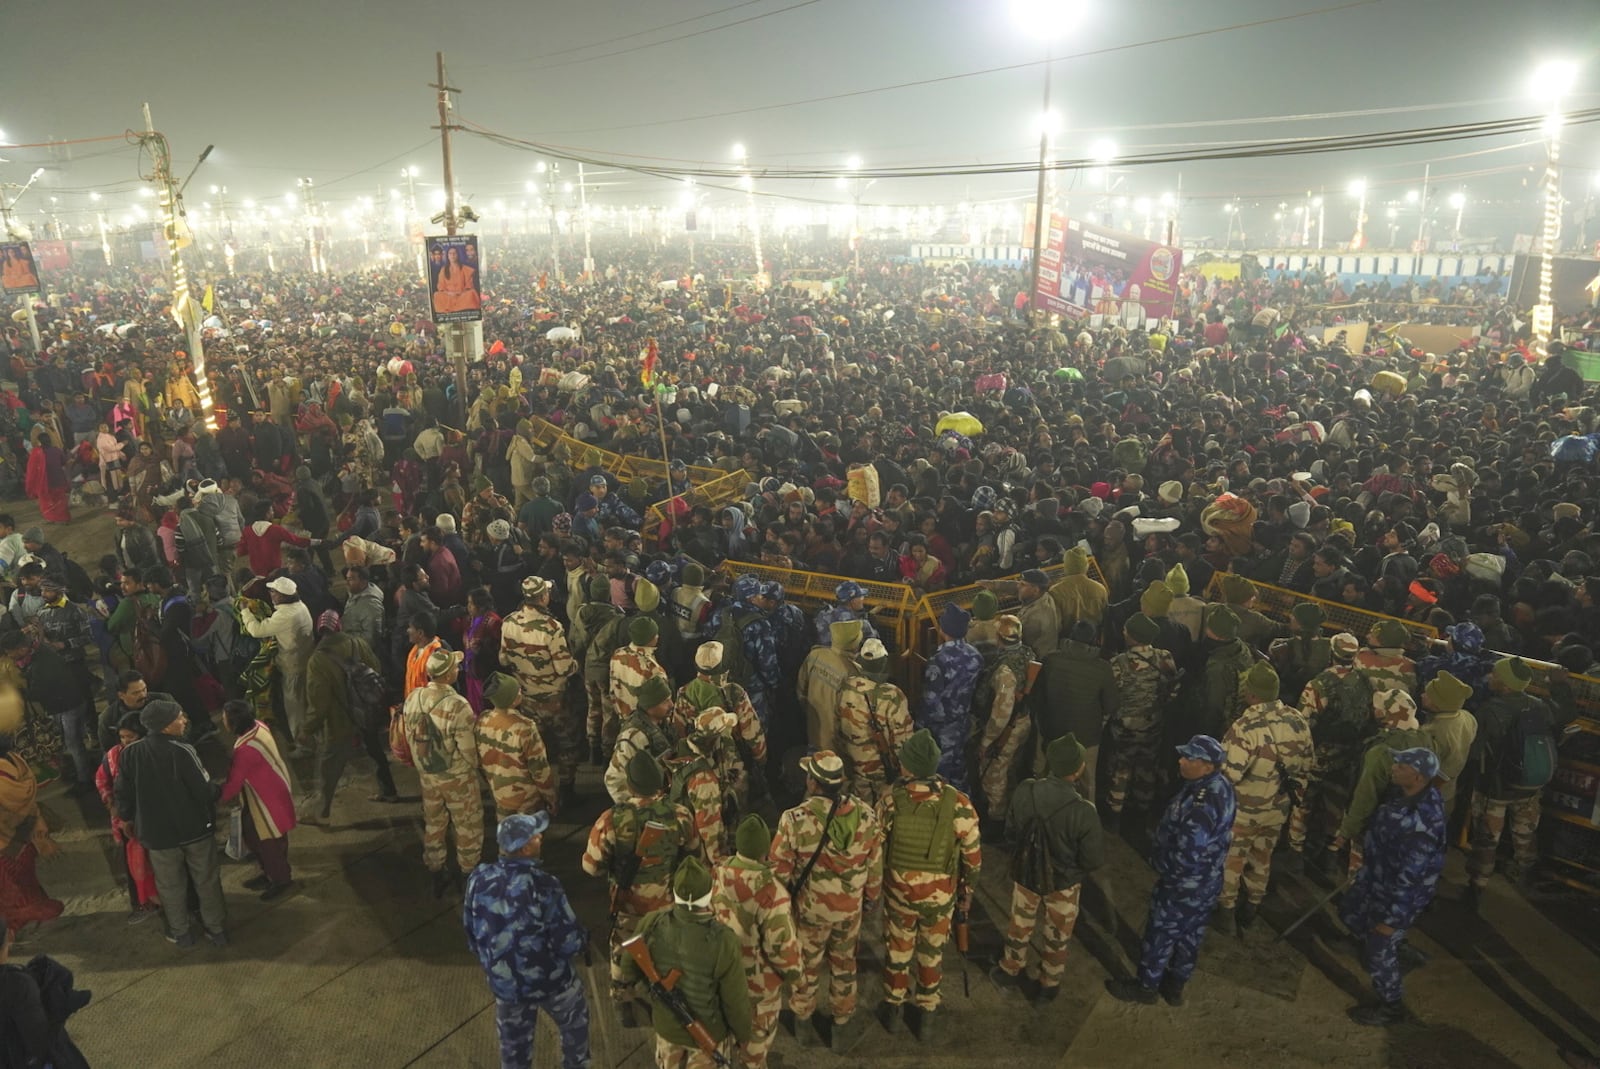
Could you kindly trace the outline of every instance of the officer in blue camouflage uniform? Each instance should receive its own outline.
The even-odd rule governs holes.
[[[540,867],[541,838],[551,823],[548,811],[508,817],[498,827],[499,860],[478,865],[467,880],[462,917],[469,943],[484,968],[495,1000],[502,1069],[529,1069],[533,1061],[536,1020],[541,1009],[549,1015],[559,1031],[564,1069],[586,1069],[590,1063],[589,1010],[572,960],[585,946],[588,934],[580,927],[559,881]]]
[[[776,581],[762,583],[761,592],[764,603],[771,606],[769,616],[777,644],[780,672],[780,682],[783,689],[792,690],[801,664],[812,649],[811,636],[803,610],[786,602],[782,584]]]
[[[762,597],[762,584],[756,577],[746,574],[735,579],[731,587],[732,603],[717,610],[712,621],[713,635],[720,628],[724,614],[732,613],[740,631],[742,651],[749,666],[749,678],[733,680],[744,686],[764,728],[769,728],[774,699],[781,682],[777,634],[760,601]]]
[[[1398,950],[1407,930],[1434,896],[1447,851],[1446,817],[1442,797],[1434,782],[1441,777],[1438,756],[1421,746],[1392,751],[1391,786],[1366,827],[1362,864],[1340,906],[1340,917],[1361,946],[1361,960],[1371,977],[1377,1002],[1352,1008],[1348,1015],[1359,1024],[1384,1027],[1405,1020]]]
[[[858,620],[862,621],[862,642],[879,637],[869,618],[869,613],[865,605],[866,588],[856,581],[847,580],[838,584],[835,590],[836,604],[819,610],[813,620],[816,645],[827,646],[831,640],[830,625],[835,622]]]
[[[942,643],[926,663],[920,715],[915,718],[916,727],[928,729],[938,744],[941,754],[937,774],[946,782],[964,793],[969,792],[969,770],[967,766],[967,741],[972,729],[972,707],[976,688],[984,667],[982,656],[965,638],[971,615],[953,602],[945,606],[937,620]]]
[[[1153,1004],[1159,996],[1175,1007],[1183,1003],[1183,989],[1194,971],[1198,952],[1220,892],[1236,814],[1236,798],[1231,782],[1221,771],[1225,755],[1220,741],[1206,735],[1196,735],[1178,748],[1182,786],[1165,810],[1155,834],[1151,862],[1158,876],[1151,898],[1137,978],[1106,980],[1107,992],[1121,1001]]]
[[[611,490],[609,482],[604,475],[596,474],[589,479],[590,493],[597,499],[598,507],[597,519],[602,529],[613,526],[624,527],[630,530],[638,530],[641,525],[641,517],[621,496]]]

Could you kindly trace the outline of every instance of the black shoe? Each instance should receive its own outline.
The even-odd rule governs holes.
[[[1104,833],[1115,835],[1120,833],[1122,825],[1122,816],[1120,812],[1107,809],[1102,815],[1102,825]]]
[[[1463,906],[1474,916],[1479,915],[1481,906],[1481,888],[1475,885],[1468,885],[1462,900]]]
[[[904,1030],[905,1022],[902,1004],[885,1001],[879,1004],[875,1012],[876,1017],[890,1035],[900,1034]]]
[[[1219,933],[1227,935],[1238,935],[1238,926],[1235,911],[1232,907],[1226,907],[1219,905],[1214,911],[1211,922],[1212,928]]]
[[[1175,981],[1168,977],[1164,977],[1158,989],[1160,997],[1170,1006],[1179,1007],[1185,1005],[1184,983]]]
[[[1406,1012],[1402,1003],[1398,1002],[1384,1003],[1354,1007],[1347,1012],[1350,1019],[1358,1024],[1375,1027],[1386,1027],[1405,1022]]]
[[[209,942],[218,947],[225,947],[229,945],[229,941],[228,937],[224,931],[219,931],[213,932],[209,931],[205,934]]]
[[[810,1048],[820,1046],[822,1041],[812,1017],[800,1018],[796,1016],[793,1026],[794,1030],[793,1034],[797,1045],[802,1048]]]
[[[270,885],[260,896],[260,900],[267,902],[273,901],[289,893],[294,887],[293,881],[287,881],[282,883]]]
[[[998,989],[1005,991],[1021,990],[1024,978],[1022,974],[1014,974],[1006,970],[1002,965],[997,964],[988,970],[988,976]]]
[[[592,766],[599,768],[603,768],[607,767],[608,763],[606,756],[603,752],[600,740],[594,739],[589,740],[589,759]]]
[[[1257,916],[1258,908],[1256,903],[1246,898],[1240,898],[1237,910],[1237,925],[1240,930],[1246,930],[1252,926]]]
[[[1044,1006],[1053,1002],[1059,994],[1060,988],[1058,984],[1047,985],[1039,982],[1033,993],[1031,1001],[1037,1006]]]
[[[442,898],[449,887],[451,880],[450,874],[446,870],[442,869],[432,872],[431,877],[431,893],[433,898],[437,899]]]
[[[272,881],[264,874],[263,874],[244,881],[242,885],[245,889],[259,892],[266,890],[272,886]]]
[[[853,1050],[865,1036],[865,1016],[858,1013],[843,1022],[833,1021],[830,1038],[830,1045],[832,1052],[838,1055],[846,1054]]]
[[[1149,1005],[1155,1004],[1158,998],[1157,992],[1145,987],[1134,979],[1107,979],[1104,984],[1106,991],[1118,1001]]]
[[[1303,854],[1296,852],[1286,852],[1275,858],[1273,864],[1276,870],[1288,875],[1299,876],[1304,875],[1306,868]]]
[[[937,1010],[913,1005],[908,1008],[908,1022],[911,1032],[921,1043],[926,1044],[932,1043],[937,1034],[936,1022],[937,1018]]]
[[[175,935],[168,931],[163,934],[167,941],[184,950],[191,949],[196,946],[196,940],[192,931],[186,932],[180,936]]]

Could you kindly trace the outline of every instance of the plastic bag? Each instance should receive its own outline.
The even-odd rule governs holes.
[[[243,838],[243,811],[242,806],[232,810],[229,819],[228,837],[225,847],[226,856],[233,860],[243,860],[245,853]]]

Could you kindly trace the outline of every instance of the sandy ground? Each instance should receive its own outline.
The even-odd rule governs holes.
[[[865,1041],[848,1058],[800,1048],[780,1033],[770,1063],[777,1066],[957,1067],[995,1059],[1006,1065],[1193,1067],[1258,1065],[1263,1069],[1394,1067],[1408,1069],[1557,1069],[1559,1046],[1600,1049],[1600,985],[1595,979],[1600,930],[1594,900],[1575,894],[1527,898],[1498,880],[1487,895],[1481,921],[1459,907],[1462,858],[1453,856],[1440,898],[1411,938],[1432,960],[1407,978],[1407,997],[1418,1023],[1384,1031],[1352,1026],[1344,1011],[1366,992],[1366,976],[1329,921],[1314,921],[1284,943],[1275,935],[1323,892],[1308,879],[1276,880],[1260,921],[1243,939],[1209,935],[1185,1008],[1124,1006],[1104,994],[1103,980],[1130,971],[1151,875],[1136,848],[1119,839],[1110,848],[1115,922],[1106,902],[1088,893],[1061,996],[1042,1012],[991,985],[984,968],[998,951],[1009,894],[1003,854],[988,850],[974,918],[973,962],[947,952],[940,1041],[928,1049],[869,1024]],[[492,997],[461,935],[459,898],[431,899],[420,859],[420,814],[414,775],[401,769],[402,806],[373,805],[370,767],[347,772],[330,829],[301,828],[290,837],[298,892],[268,905],[240,886],[254,867],[230,862],[224,869],[233,945],[181,952],[163,941],[157,920],[129,928],[105,816],[97,801],[70,800],[55,786],[44,797],[63,855],[40,868],[45,886],[68,903],[67,915],[16,953],[48,952],[65,962],[96,996],[69,1029],[96,1067],[244,1065],[497,1067]],[[578,869],[584,835],[603,803],[597,770],[581,774],[582,806],[558,820],[547,841],[547,859],[601,945],[605,926],[603,889]],[[621,1031],[603,997],[606,967],[599,956],[584,974],[592,1000],[594,1065],[641,1069],[654,1063],[647,1031]],[[108,546],[112,523],[102,512],[49,535],[89,569]],[[863,1013],[881,998],[881,916],[870,917],[860,958]],[[559,1065],[554,1030],[541,1024],[536,1065]],[[30,502],[10,506],[24,528],[37,516]]]

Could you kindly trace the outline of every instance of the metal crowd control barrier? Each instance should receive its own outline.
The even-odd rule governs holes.
[[[1439,637],[1439,631],[1432,626],[1349,605],[1342,602],[1326,600],[1250,579],[1257,593],[1255,608],[1264,615],[1286,622],[1290,619],[1293,607],[1298,603],[1311,603],[1320,606],[1327,618],[1323,629],[1332,632],[1347,631],[1363,641],[1373,626],[1387,620],[1397,620],[1416,636],[1431,640]],[[1224,577],[1233,573],[1216,572],[1204,595],[1206,601],[1226,605],[1221,588]]]
[[[666,507],[672,500],[682,500],[690,508],[704,506],[715,510],[739,500],[745,487],[753,480],[742,468],[730,473],[717,472],[717,477],[703,483],[695,482],[687,493],[651,505],[645,512],[642,532],[647,544],[652,544],[656,541],[661,527],[666,520]],[[707,469],[690,469],[694,471],[702,471]]]
[[[763,581],[776,581],[782,585],[788,600],[812,610],[835,603],[835,589],[842,581],[858,582],[866,591],[865,602],[880,633],[886,634],[898,653],[908,650],[909,626],[914,616],[916,603],[914,591],[906,584],[876,582],[835,575],[726,560],[717,570],[729,579],[748,573]],[[891,626],[881,626],[878,621],[887,621]],[[892,660],[897,663],[903,659],[895,656]]]

